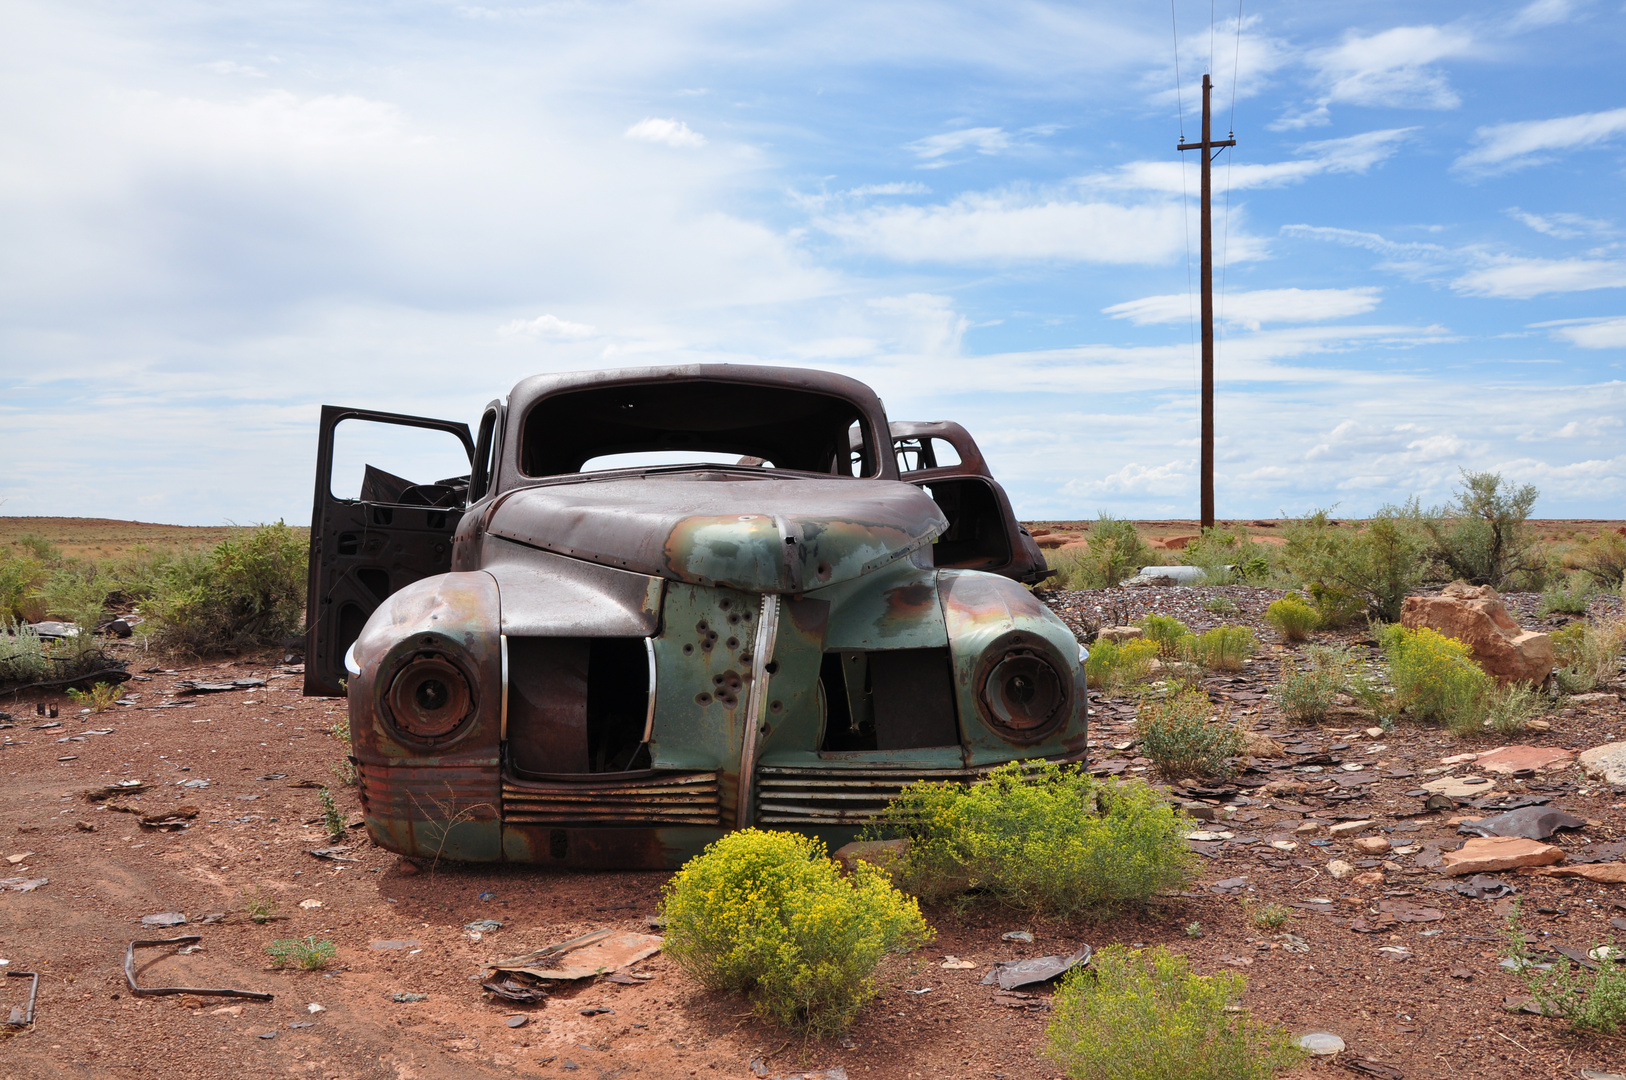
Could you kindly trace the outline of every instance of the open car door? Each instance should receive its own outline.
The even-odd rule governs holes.
[[[474,443],[467,423],[331,406],[322,407],[310,541],[304,694],[340,696],[346,676],[344,657],[373,611],[393,592],[421,578],[450,571],[453,535],[466,508]]]
[[[983,570],[1033,585],[1053,575],[1037,543],[1015,517],[1007,494],[993,477],[979,448],[963,426],[953,422],[892,422],[890,432],[901,478],[929,493],[949,521],[949,528],[932,547],[937,567]]]

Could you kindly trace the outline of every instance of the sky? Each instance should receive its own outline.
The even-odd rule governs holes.
[[[1626,43],[1623,0],[1326,4],[930,2],[188,3],[136,5],[11,0],[0,60],[0,514],[95,516],[193,524],[309,521],[317,412],[326,403],[476,422],[483,406],[530,373],[711,361],[825,367],[869,382],[897,420],[959,420],[973,432],[1024,519],[1196,517],[1198,475],[1197,162],[1175,144],[1200,133],[1201,75],[1212,72],[1214,128],[1238,141],[1214,161],[1218,516],[1248,519],[1333,507],[1350,517],[1411,497],[1442,504],[1467,468],[1539,487],[1538,517],[1626,517],[1626,96],[1617,74]]]

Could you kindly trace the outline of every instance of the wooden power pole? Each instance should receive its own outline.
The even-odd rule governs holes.
[[[1201,254],[1202,380],[1201,419],[1201,528],[1210,530],[1215,524],[1214,475],[1214,324],[1213,320],[1211,194],[1211,165],[1216,150],[1236,145],[1234,138],[1216,141],[1211,138],[1210,75],[1204,74],[1202,86],[1202,140],[1197,143],[1179,142],[1177,150],[1198,149],[1202,151],[1200,208]]]

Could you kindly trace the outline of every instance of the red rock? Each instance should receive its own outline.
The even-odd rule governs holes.
[[[1509,615],[1494,589],[1487,586],[1471,586],[1459,581],[1447,586],[1441,596],[1410,596],[1404,600],[1401,623],[1409,629],[1427,627],[1469,645],[1474,659],[1489,673],[1503,682],[1543,682],[1554,669],[1556,661],[1550,637],[1543,633],[1523,630]]]
[[[1494,773],[1509,774],[1522,770],[1560,769],[1571,763],[1575,756],[1574,751],[1561,748],[1511,745],[1497,748],[1479,755],[1475,763],[1477,768]]]
[[[1460,850],[1441,853],[1442,864],[1440,872],[1448,876],[1494,872],[1522,867],[1544,866],[1562,861],[1565,857],[1563,850],[1558,847],[1519,837],[1477,837],[1468,840]]]
[[[856,868],[856,863],[860,860],[883,870],[888,869],[892,863],[906,854],[911,842],[906,838],[880,841],[856,841],[843,846],[835,851],[832,856],[848,873]]]
[[[1581,878],[1600,883],[1626,883],[1626,862],[1606,862],[1562,867],[1533,866],[1520,872],[1543,876]]]

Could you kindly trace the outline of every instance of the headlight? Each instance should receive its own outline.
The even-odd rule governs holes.
[[[993,725],[1018,739],[1031,740],[1044,734],[1062,720],[1069,700],[1069,686],[1047,657],[1033,649],[1017,648],[1006,652],[989,670],[981,689],[982,700]]]
[[[390,713],[396,725],[403,733],[422,739],[441,738],[456,729],[471,712],[472,694],[468,680],[461,670],[444,656],[434,653],[420,653],[408,661],[394,677],[388,693]]]

